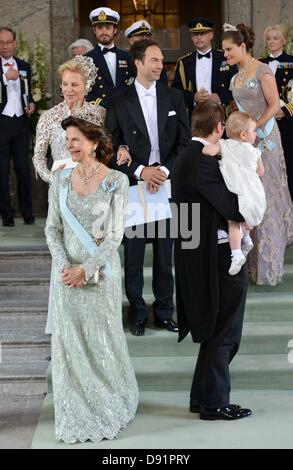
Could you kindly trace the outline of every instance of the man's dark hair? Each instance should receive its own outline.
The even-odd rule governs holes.
[[[219,104],[210,100],[209,100],[198,103],[193,111],[191,121],[191,126],[192,136],[197,137],[201,137],[205,138],[212,134],[216,127],[219,122],[224,123],[225,121],[225,113],[223,107]]]
[[[15,31],[8,27],[4,26],[0,26],[0,32],[5,31],[10,32],[13,36],[13,40],[17,39],[16,38],[16,34]]]
[[[158,43],[150,39],[143,39],[140,41],[138,41],[132,45],[129,52],[133,65],[135,60],[140,60],[144,64],[144,60],[146,49],[152,46],[155,46],[161,49]]]

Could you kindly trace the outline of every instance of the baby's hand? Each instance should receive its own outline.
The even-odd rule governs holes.
[[[220,153],[220,145],[218,144],[208,144],[203,147],[202,153],[206,155],[214,156]]]

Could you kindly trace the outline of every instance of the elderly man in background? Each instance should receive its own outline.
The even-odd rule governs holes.
[[[88,40],[87,39],[79,38],[74,42],[70,45],[68,49],[70,58],[74,58],[77,55],[81,55],[85,54],[95,48],[94,47],[93,44]]]
[[[15,225],[14,218],[14,210],[11,204],[9,186],[9,176],[10,158],[12,157],[17,180],[18,196],[19,209],[23,217],[25,225],[34,223],[34,218],[32,214],[31,182],[28,158],[29,144],[29,134],[28,117],[35,111],[35,106],[32,99],[31,88],[31,69],[29,64],[13,55],[16,45],[16,34],[10,27],[0,27],[0,210],[3,221],[3,226],[12,227]]]

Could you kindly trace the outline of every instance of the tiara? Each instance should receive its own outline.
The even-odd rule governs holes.
[[[234,26],[230,24],[226,23],[225,24],[224,22],[223,27],[224,32],[231,31],[238,31],[238,29]]]
[[[86,93],[88,94],[92,89],[95,83],[96,77],[97,77],[97,73],[95,65],[92,58],[80,55],[76,55],[73,59],[80,66],[84,73],[86,82],[85,83]]]
[[[73,110],[71,115],[76,118],[84,120],[96,126],[100,127],[104,125],[104,123],[106,111],[105,109],[99,106],[95,106],[91,104],[86,102],[82,105],[78,102]]]

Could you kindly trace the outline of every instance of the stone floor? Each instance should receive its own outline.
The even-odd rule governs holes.
[[[35,432],[44,399],[44,396],[0,395],[0,449],[27,449],[31,447],[32,440]]]

